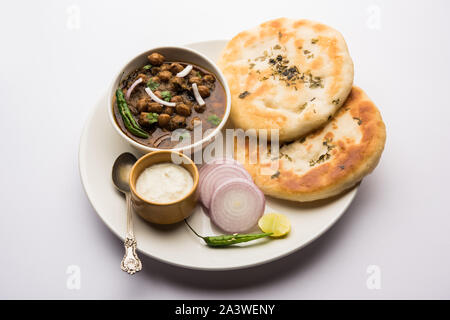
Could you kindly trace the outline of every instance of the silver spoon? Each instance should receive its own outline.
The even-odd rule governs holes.
[[[124,244],[125,249],[125,253],[121,263],[121,269],[130,274],[134,274],[142,269],[142,264],[136,252],[137,243],[134,235],[133,228],[131,200],[129,181],[129,176],[132,166],[138,160],[130,153],[123,153],[115,160],[112,171],[112,179],[115,186],[119,191],[125,194],[127,206],[127,233]]]

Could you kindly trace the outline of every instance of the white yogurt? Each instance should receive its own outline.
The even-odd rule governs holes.
[[[156,203],[167,203],[179,200],[186,196],[192,189],[193,185],[193,179],[190,173],[182,166],[167,162],[168,163],[163,163],[155,164],[147,168],[141,173],[136,182],[136,189],[138,194],[143,198],[148,201]]]

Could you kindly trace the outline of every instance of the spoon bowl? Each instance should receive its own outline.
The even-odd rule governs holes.
[[[112,173],[112,179],[115,186],[120,192],[125,193],[130,192],[129,177],[132,168],[134,164],[137,160],[133,154],[129,153],[122,153],[115,161],[113,166]]]

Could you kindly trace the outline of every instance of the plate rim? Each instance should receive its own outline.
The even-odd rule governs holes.
[[[174,266],[192,270],[209,271],[219,271],[236,270],[250,268],[269,263],[283,258],[294,253],[307,246],[319,238],[338,222],[339,220],[345,213],[353,202],[359,188],[359,184],[356,185],[342,194],[348,193],[349,200],[345,205],[340,213],[335,217],[325,226],[311,238],[307,241],[296,247],[281,253],[281,254],[259,261],[226,267],[205,267],[188,264],[179,263],[162,258],[137,248],[139,252],[146,256],[167,264]],[[79,140],[78,155],[78,166],[82,187],[92,207],[97,215],[113,234],[123,241],[125,237],[117,232],[103,217],[99,212],[95,204],[97,202],[91,197],[87,183],[87,172],[84,161],[82,159],[85,153],[84,147],[87,143],[87,139],[88,127],[93,118],[97,108],[94,108],[90,110],[83,126],[81,135]],[[185,44],[184,46],[189,47],[206,43],[228,41],[224,39],[217,39],[213,40],[202,41]],[[95,105],[105,98],[106,94],[104,91]]]

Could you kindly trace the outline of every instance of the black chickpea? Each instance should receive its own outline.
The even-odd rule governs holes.
[[[207,74],[209,75],[205,75],[203,78],[203,80],[209,82],[214,83],[215,81],[215,80],[214,76]]]
[[[186,118],[184,116],[176,115],[175,116],[171,118],[169,122],[169,126],[170,130],[173,130],[184,127],[186,125],[185,120],[186,122]]]
[[[148,104],[148,111],[151,112],[157,113],[161,113],[163,109],[162,110],[162,105],[159,105],[161,104],[154,102],[152,102]]]
[[[205,111],[206,107],[206,105],[201,106],[197,104],[194,105],[194,110],[199,113],[203,113]]]
[[[184,101],[183,100],[182,96],[173,96],[170,101],[171,102],[179,103]]]
[[[180,103],[176,105],[176,113],[183,116],[189,116],[191,114],[191,110],[190,107],[183,103]]]
[[[187,88],[186,83],[184,79],[179,77],[172,77],[170,80],[170,84],[172,85],[174,89],[178,90],[181,89],[185,89]]]
[[[149,100],[145,98],[140,98],[137,103],[136,106],[136,110],[137,108],[138,112],[142,112],[146,111],[149,103]]]
[[[170,71],[170,66],[167,64],[163,64],[160,68],[161,71]]]
[[[175,108],[173,107],[165,106],[163,109],[163,113],[170,115],[173,115],[175,112]]]
[[[200,95],[201,95],[202,98],[205,98],[210,96],[210,92],[209,88],[203,85],[199,85],[201,86],[198,86],[198,90]]]
[[[163,81],[169,81],[171,79],[172,75],[173,74],[169,71],[161,71],[158,75],[159,78]]]
[[[160,54],[155,52],[155,53],[150,54],[148,57],[149,63],[155,66],[159,66],[164,63],[164,56]]]
[[[158,125],[163,128],[167,127],[169,123],[170,119],[171,118],[169,114],[160,114],[158,117]]]
[[[141,112],[138,121],[141,126],[146,127],[150,127],[151,125],[148,117],[149,113],[145,112]]]
[[[176,74],[180,72],[184,69],[182,65],[178,63],[172,63],[169,68],[169,69],[172,73]]]
[[[193,76],[195,77],[190,77],[189,79],[189,83],[194,84],[192,83],[197,83],[195,84],[199,85],[203,82],[202,81],[200,77]]]
[[[151,74],[153,75],[157,75],[161,70],[161,68],[159,67],[152,67],[150,70]]]
[[[145,84],[148,80],[149,78],[150,77],[144,74],[138,74],[138,77],[139,79],[140,77]]]

